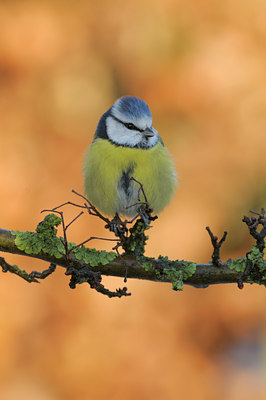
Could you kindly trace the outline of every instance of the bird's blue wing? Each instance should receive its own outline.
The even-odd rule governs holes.
[[[110,114],[111,107],[109,110],[104,113],[100,119],[95,132],[94,139],[95,140],[98,138],[104,139],[108,139],[106,128],[106,119]]]

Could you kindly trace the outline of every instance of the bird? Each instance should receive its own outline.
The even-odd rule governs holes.
[[[175,169],[172,157],[166,148],[156,129],[152,126],[152,115],[146,102],[135,96],[123,96],[114,102],[112,106],[103,114],[98,123],[93,140],[85,154],[83,171],[84,175],[84,194],[91,204],[107,216],[120,216],[132,218],[142,214],[145,204],[156,215],[164,209],[174,195],[177,182]]]

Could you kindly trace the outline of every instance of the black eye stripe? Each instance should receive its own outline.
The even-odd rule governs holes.
[[[134,125],[133,123],[126,123],[122,122],[127,129],[132,130],[136,130],[142,132],[144,131]]]
[[[124,124],[128,129],[132,130],[136,129],[135,125],[132,123],[124,123]]]
[[[132,123],[128,123],[124,122],[117,118],[113,115],[111,113],[111,117],[120,123],[124,125],[127,129],[132,130],[136,130],[140,132],[144,132],[145,131],[137,127]]]

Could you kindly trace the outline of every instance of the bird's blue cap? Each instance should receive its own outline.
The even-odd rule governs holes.
[[[115,108],[121,113],[126,116],[130,117],[134,116],[136,118],[142,118],[146,116],[152,117],[151,113],[147,104],[141,99],[137,97],[133,96],[124,96],[119,99],[114,103],[113,107]]]

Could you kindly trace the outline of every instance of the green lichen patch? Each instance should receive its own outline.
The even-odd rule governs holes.
[[[255,282],[261,284],[266,285],[266,263],[264,259],[264,253],[259,250],[255,245],[253,245],[251,250],[247,255],[248,260],[250,260],[252,264],[252,267],[250,272],[248,281],[251,283]]]
[[[266,262],[264,259],[264,254],[253,244],[251,251],[247,253],[247,258],[238,258],[229,262],[228,261],[228,265],[229,269],[234,270],[245,275],[246,275],[246,281],[250,283],[256,283],[266,285]]]
[[[191,276],[196,272],[196,263],[186,261],[182,260],[170,261],[167,257],[159,256],[158,260],[163,267],[157,270],[156,269],[156,274],[159,278],[172,283],[172,290],[183,290],[183,283]]]
[[[35,232],[30,232],[12,231],[11,233],[16,236],[15,241],[16,246],[27,254],[31,255],[38,255],[41,251],[59,259],[62,257],[65,251],[64,247],[61,241],[57,236],[57,230],[56,226],[59,226],[61,223],[61,219],[54,214],[48,214],[38,225]]]
[[[261,251],[254,245],[253,245],[251,250],[248,254],[248,259],[252,261],[253,266],[257,266],[260,271],[266,273],[266,264],[263,257],[265,257],[264,256],[263,252],[259,252]]]
[[[56,214],[48,214],[38,225],[35,232],[30,232],[12,231],[12,234],[16,236],[15,241],[16,246],[27,254],[38,255],[41,251],[59,259],[66,255],[66,250],[63,244],[63,237],[57,237],[57,228],[55,228],[61,224],[61,220]],[[116,258],[116,253],[113,252],[99,251],[82,246],[76,247],[75,243],[67,242],[68,250],[74,248],[73,251],[77,260],[81,261],[94,267],[100,264],[105,265],[112,261]]]
[[[147,259],[146,260],[144,256],[143,258],[145,259],[142,262],[141,260],[141,264],[144,269],[146,272],[151,271],[153,270],[153,266],[152,262]]]
[[[116,253],[113,252],[99,251],[95,249],[87,248],[82,245],[82,246],[75,248],[73,251],[77,260],[82,261],[86,264],[90,265],[91,267],[95,267],[99,265],[105,265],[109,263],[114,260],[117,256]],[[76,245],[71,243],[72,246],[69,246],[70,249]]]
[[[234,260],[230,260],[228,263],[228,268],[237,272],[244,272],[244,271],[246,267],[246,258],[240,257],[242,258],[237,258]]]
[[[125,250],[126,254],[130,254],[133,255],[138,258],[139,257],[143,256],[146,243],[148,239],[148,235],[145,235],[145,231],[150,228],[140,219],[139,219],[132,228],[129,229],[130,234],[128,237],[124,237],[122,241],[121,241],[123,249]]]

